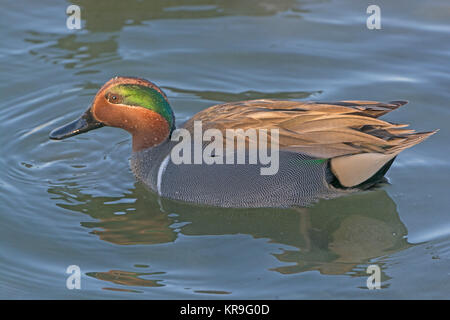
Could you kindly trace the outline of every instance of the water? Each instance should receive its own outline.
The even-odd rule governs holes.
[[[450,120],[450,5],[447,0],[417,1],[378,1],[382,16],[382,30],[366,29],[366,1],[196,1],[131,1],[126,5],[107,0],[73,2],[81,6],[82,30],[67,30],[65,11],[70,2],[39,1],[6,1],[2,3],[0,62],[1,121],[0,222],[0,298],[119,298],[130,299],[179,298],[277,298],[284,299],[315,298],[450,298],[450,201],[448,196]],[[439,133],[417,146],[402,152],[387,175],[390,183],[373,191],[322,201],[308,208],[235,210],[198,207],[159,199],[136,182],[129,168],[130,137],[119,129],[105,128],[60,142],[47,140],[50,130],[77,117],[88,107],[99,86],[115,75],[141,76],[155,82],[166,91],[180,123],[211,104],[253,98],[309,99],[326,101],[352,99],[409,100],[410,104],[384,117],[390,121],[410,123],[417,130],[440,129]],[[368,290],[366,268],[373,263],[381,267],[382,290]],[[82,271],[81,290],[66,289],[67,266],[78,265]]]

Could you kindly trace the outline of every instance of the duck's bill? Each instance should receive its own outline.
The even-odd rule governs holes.
[[[50,132],[49,139],[60,140],[67,138],[99,128],[105,126],[101,123],[94,119],[89,108],[81,117],[67,124],[53,130]]]

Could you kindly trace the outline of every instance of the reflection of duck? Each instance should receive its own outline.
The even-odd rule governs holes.
[[[103,197],[96,197],[80,193],[72,188],[53,188],[48,191],[52,194],[58,195],[58,205],[64,208],[86,214],[98,220],[97,222],[82,222],[83,226],[90,229],[103,240],[121,245],[151,244],[175,242],[179,234],[187,236],[211,236],[247,234],[257,238],[267,238],[270,242],[290,246],[279,253],[272,253],[278,260],[289,264],[272,269],[285,274],[316,270],[326,274],[342,274],[350,271],[356,266],[372,259],[402,250],[409,246],[405,238],[407,231],[399,218],[395,204],[384,190],[376,190],[328,200],[321,200],[311,208],[292,209],[246,208],[238,209],[196,206],[165,199],[159,199],[139,185],[121,198]],[[126,212],[116,216],[115,212]]]
[[[133,148],[132,167],[135,175],[149,187],[163,197],[189,202],[227,207],[284,207],[307,204],[318,197],[329,197],[346,188],[366,188],[373,185],[383,177],[398,154],[405,149],[417,144],[435,132],[418,133],[403,128],[407,125],[393,124],[377,118],[405,104],[405,102],[397,101],[387,104],[368,101],[353,101],[322,103],[271,100],[267,99],[236,102],[213,106],[194,115],[182,128],[188,136],[178,137],[178,141],[171,140],[175,125],[175,118],[166,96],[160,88],[147,80],[135,78],[116,77],[107,82],[98,92],[91,106],[81,118],[51,132],[50,138],[60,140],[104,126],[120,127],[133,135]],[[210,131],[210,162],[197,159],[197,154],[205,159],[206,148],[197,152],[197,145],[182,150],[184,163],[175,162],[173,155],[180,139],[194,142],[197,130]],[[244,156],[244,164],[234,164],[229,164],[228,144],[234,145],[235,138],[228,139],[229,129],[242,130],[234,132],[248,149]],[[270,168],[261,164],[261,154],[268,151],[261,149],[262,131],[269,137],[271,148]],[[249,146],[258,144],[258,160],[251,164]],[[202,128],[196,129],[196,121],[201,122]],[[274,141],[278,149],[271,149]],[[190,152],[194,153],[193,164]]]

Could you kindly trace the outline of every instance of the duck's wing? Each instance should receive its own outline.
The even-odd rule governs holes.
[[[427,132],[417,133],[413,130],[405,129],[408,125],[391,123],[376,118],[405,104],[405,101],[396,101],[389,103],[383,103],[371,101],[346,101],[325,103],[269,100],[253,100],[223,104],[210,107],[198,113],[184,124],[184,128],[193,131],[194,121],[202,121],[203,130],[210,129],[218,129],[225,135],[225,129],[267,129],[270,137],[270,129],[279,129],[279,150],[288,150],[301,153],[320,158],[332,158],[345,155],[373,152],[386,154],[397,153],[420,142],[434,132]]]
[[[202,121],[202,129],[219,129],[226,139],[226,129],[267,129],[270,139],[270,129],[278,129],[279,135],[278,141],[280,150],[285,150],[302,153],[317,158],[331,159],[331,168],[343,186],[354,186],[368,179],[387,163],[403,150],[419,143],[437,131],[417,132],[406,128],[408,124],[394,124],[377,118],[407,103],[406,101],[395,101],[388,103],[369,101],[309,102],[266,100],[252,100],[224,104],[213,106],[198,113],[184,124],[184,128],[193,132],[194,121]],[[251,137],[245,135],[246,141],[250,141]]]

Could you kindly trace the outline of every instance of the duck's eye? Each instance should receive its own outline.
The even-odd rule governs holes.
[[[119,95],[115,94],[108,93],[106,96],[107,100],[112,103],[116,103],[116,104],[121,102],[121,97]]]

